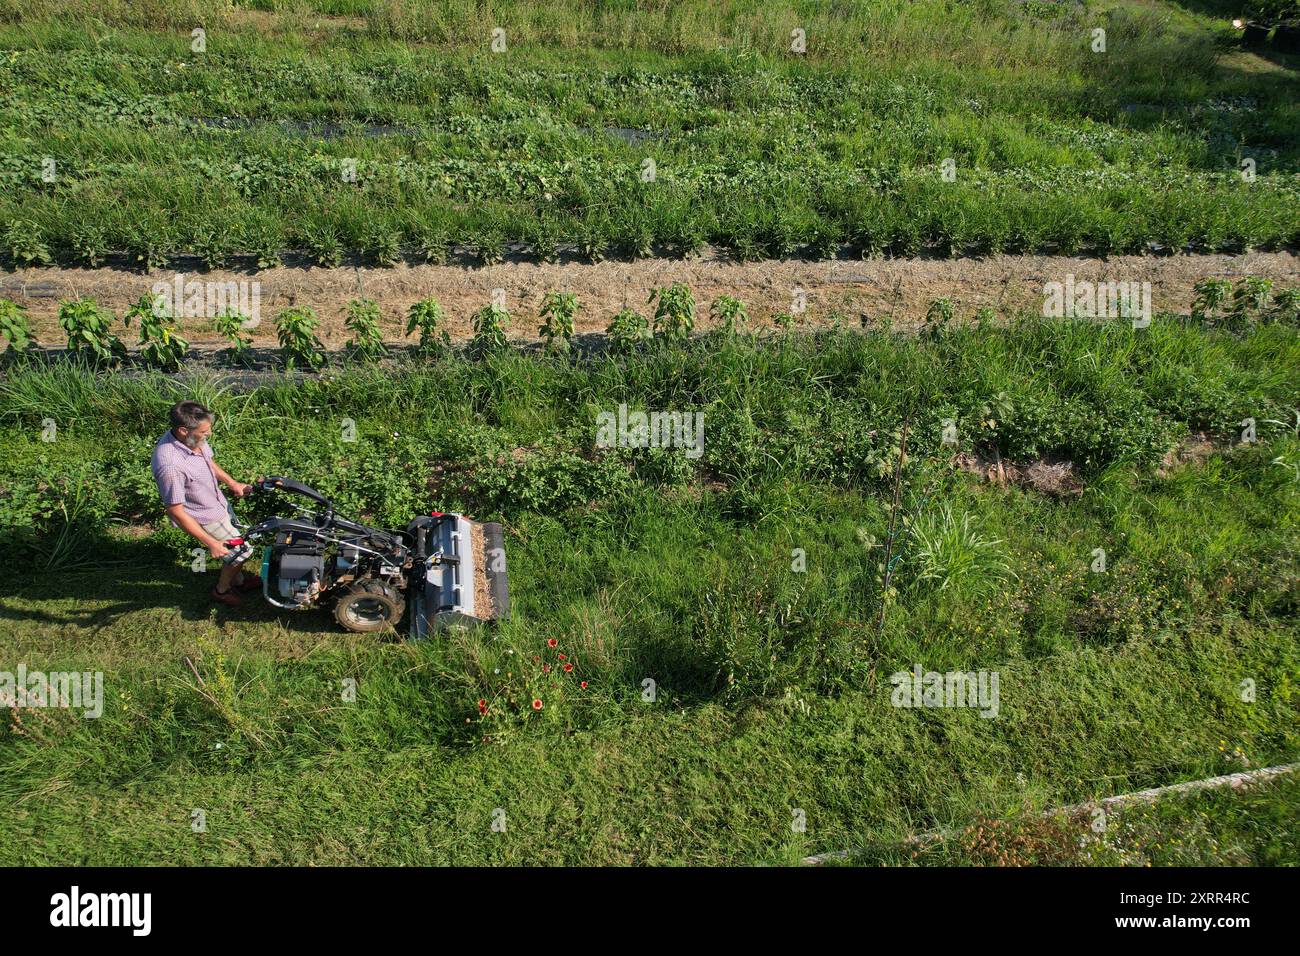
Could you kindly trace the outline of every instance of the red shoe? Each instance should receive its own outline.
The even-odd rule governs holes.
[[[247,593],[262,590],[262,581],[260,577],[244,573],[241,580],[232,587],[237,590],[243,593]]]
[[[215,584],[210,594],[213,600],[231,607],[239,607],[242,603],[242,599],[233,587],[224,593],[217,591]]]

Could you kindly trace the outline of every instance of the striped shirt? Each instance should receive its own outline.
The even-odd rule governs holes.
[[[182,504],[186,513],[202,524],[228,520],[230,507],[220,489],[211,463],[213,455],[211,448],[206,442],[197,450],[192,450],[168,431],[156,441],[152,458],[152,470],[161,499],[166,506]]]

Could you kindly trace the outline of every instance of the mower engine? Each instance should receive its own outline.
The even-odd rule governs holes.
[[[257,544],[266,544],[262,565],[263,593],[267,601],[278,607],[297,610],[332,603],[337,622],[352,632],[373,632],[396,626],[406,615],[409,636],[419,640],[443,625],[469,625],[507,617],[509,600],[502,529],[498,523],[476,523],[462,515],[437,512],[414,519],[404,531],[379,530],[338,517],[330,501],[309,487],[286,477],[268,477],[254,484],[258,491],[286,491],[312,500],[317,509],[301,509],[299,518],[271,518],[251,528],[243,538],[228,543],[232,551],[223,561],[239,564],[251,556]]]

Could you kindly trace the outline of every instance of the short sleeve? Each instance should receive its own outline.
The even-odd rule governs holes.
[[[183,472],[177,467],[163,467],[156,475],[156,482],[159,494],[164,504],[168,506],[185,503],[185,478]]]

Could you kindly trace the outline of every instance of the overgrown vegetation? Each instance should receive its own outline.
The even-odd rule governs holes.
[[[1095,807],[1071,813],[1040,813],[1030,809],[1001,817],[982,817],[948,833],[928,835],[897,844],[864,847],[841,862],[858,865],[1057,866],[1291,866],[1300,851],[1300,821],[1294,811],[1300,799],[1300,779],[1295,774],[1240,789],[1227,787],[1187,794],[1170,794],[1156,802],[1125,805],[1098,813]]]
[[[9,848],[33,827],[88,850],[111,844],[133,859],[232,861],[778,861],[968,820],[1031,794],[1048,805],[1295,758],[1300,483],[1277,459],[1300,460],[1294,389],[1300,357],[1294,330],[1273,323],[1239,335],[1161,320],[1150,326],[1026,320],[1008,329],[952,327],[926,339],[840,332],[717,339],[558,362],[507,350],[472,359],[452,353],[393,371],[362,367],[239,393],[214,377],[126,377],[19,361],[0,385],[0,542],[33,573],[0,586],[1,657],[107,671],[109,709],[99,722],[26,712],[0,736],[0,798],[62,782],[22,819],[0,819]],[[146,463],[170,401],[193,396],[217,408],[217,454],[231,474],[290,473],[332,496],[341,512],[395,526],[436,507],[506,522],[515,616],[497,630],[443,636],[422,646],[345,637],[323,612],[285,618],[259,603],[211,617],[184,538],[163,521]],[[1001,716],[891,708],[889,675],[919,663],[927,669],[1001,672]],[[690,460],[680,448],[598,448],[594,416],[619,407],[705,412],[703,456]],[[1085,490],[1071,499],[988,485],[954,467],[956,453],[981,447],[1015,461],[1048,454],[1076,461]],[[880,567],[902,420],[911,411],[893,598],[879,630]],[[620,785],[648,765],[712,780],[707,800]],[[189,807],[242,806],[256,791],[285,809],[208,817],[226,840],[191,840]],[[1193,430],[1218,436],[1221,453],[1157,477],[1162,456]],[[536,810],[578,780],[582,820]],[[512,842],[465,836],[489,828],[493,806],[511,812]],[[414,780],[443,810],[411,815]],[[381,839],[350,835],[378,814],[390,821]],[[338,680],[358,677],[358,703],[339,703]],[[808,833],[791,834],[789,807],[807,810]],[[325,425],[353,418],[356,442]],[[645,678],[656,681],[656,704],[641,700]],[[723,825],[713,814],[719,799],[735,808]],[[1256,441],[1242,441],[1245,418],[1256,419]],[[180,658],[194,660],[209,700]],[[248,518],[271,505],[241,502]]]

